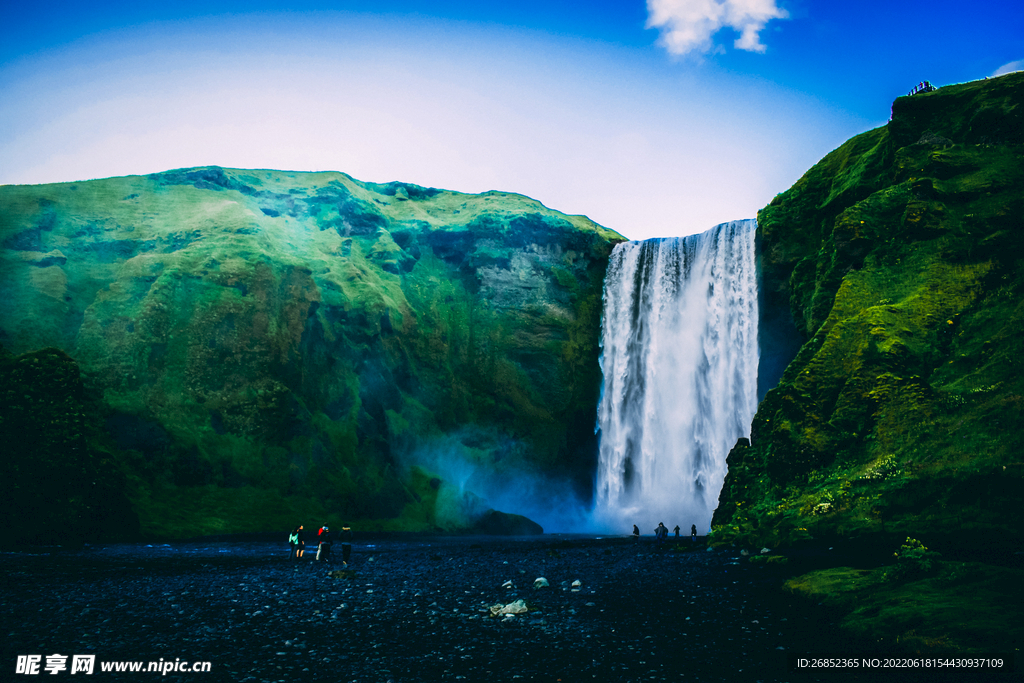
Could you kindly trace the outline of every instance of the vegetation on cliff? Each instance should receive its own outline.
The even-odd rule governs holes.
[[[939,547],[1018,549],[1022,530],[1024,387],[1024,136],[1024,73],[954,86],[895,100],[889,124],[855,137],[830,154],[759,213],[759,242],[766,301],[787,308],[803,343],[776,388],[768,392],[755,417],[749,442],[742,439],[728,456],[728,475],[713,522],[715,542],[775,548],[807,540],[869,539],[894,551],[908,535]],[[932,634],[935,642],[956,643],[955,638]],[[856,592],[858,601],[878,592]]]
[[[114,458],[102,422],[102,409],[84,387],[78,365],[65,352],[50,348],[13,358],[0,352],[0,440],[4,452],[0,462],[0,473],[4,494],[0,499],[0,511],[5,523],[0,533],[0,542],[17,542],[29,539],[51,543],[74,544],[99,540],[120,540],[132,538],[139,532],[137,519],[125,494],[125,478]]]
[[[92,402],[95,429],[75,436],[128,483],[126,489],[144,534],[174,536],[292,528],[297,522],[389,520],[393,529],[464,525],[476,502],[442,466],[453,463],[499,472],[541,470],[587,492],[596,454],[592,425],[599,388],[598,344],[602,279],[608,255],[620,236],[578,216],[565,216],[523,196],[498,192],[470,195],[400,183],[362,183],[340,173],[297,173],[205,167],[149,175],[49,185],[0,187],[0,273],[5,298],[0,307],[0,343],[14,356],[6,367],[22,368],[36,349],[55,347],[65,365],[81,366],[83,379],[75,400]],[[3,430],[21,432],[16,411],[31,411],[30,399],[9,371],[4,376]],[[22,486],[61,464],[35,461],[31,443],[4,459]],[[37,519],[8,510],[5,524]],[[79,409],[76,403],[55,419],[71,420]]]

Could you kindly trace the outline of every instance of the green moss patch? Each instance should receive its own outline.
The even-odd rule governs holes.
[[[985,653],[1018,651],[1024,639],[1024,631],[1014,610],[1007,607],[1024,602],[1024,571],[974,562],[951,562],[939,561],[930,575],[903,582],[886,580],[887,567],[871,570],[840,567],[813,572],[792,578],[785,583],[785,590],[826,605],[836,616],[841,629],[862,644],[894,652],[915,653]]]

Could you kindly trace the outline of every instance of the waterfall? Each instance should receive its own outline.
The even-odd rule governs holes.
[[[700,235],[620,243],[612,252],[605,282],[601,362],[603,385],[598,418],[600,449],[597,477],[595,523],[607,529],[628,533],[635,522],[648,535],[660,521],[670,528],[678,524],[688,536],[691,523],[703,534],[708,530],[725,476],[727,454],[738,438],[747,435],[757,406],[758,316],[754,246],[755,220],[724,223]]]

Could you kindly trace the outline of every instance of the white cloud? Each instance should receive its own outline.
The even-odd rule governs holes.
[[[1024,60],[1016,60],[1003,65],[996,70],[990,77],[996,77],[1017,71],[1024,70]]]
[[[776,5],[776,0],[647,0],[649,16],[647,27],[661,29],[660,43],[669,53],[677,56],[696,51],[705,53],[720,50],[712,41],[713,35],[723,28],[732,28],[741,34],[734,43],[734,48],[761,53],[767,49],[760,41],[759,33],[771,19],[783,19],[789,16],[787,12]]]

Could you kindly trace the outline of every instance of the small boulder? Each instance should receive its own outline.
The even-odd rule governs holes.
[[[547,579],[543,577],[538,577],[534,583],[534,589],[539,589],[549,587],[549,583]]]
[[[472,530],[481,533],[489,535],[511,536],[524,535],[540,535],[544,533],[542,526],[524,516],[510,513],[506,513],[492,509],[485,512],[473,525]]]
[[[764,547],[760,550],[761,555],[762,554],[767,554],[771,552],[770,548]]]
[[[489,607],[490,616],[514,615],[528,612],[528,608],[526,605],[524,600],[520,599],[506,605],[498,604]]]

